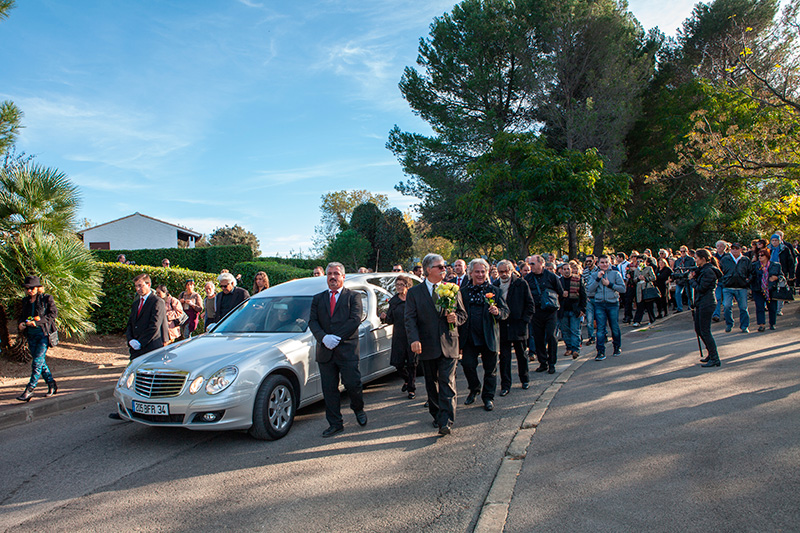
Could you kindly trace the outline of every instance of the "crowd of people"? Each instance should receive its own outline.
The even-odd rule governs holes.
[[[740,332],[750,333],[749,297],[754,301],[758,331],[774,330],[784,302],[792,298],[799,266],[797,246],[785,242],[780,231],[767,240],[757,239],[745,251],[743,245],[719,240],[713,248],[692,249],[681,245],[676,254],[669,249],[624,252],[556,261],[555,254],[535,254],[519,261],[457,260],[448,265],[440,255],[428,254],[411,272],[424,281],[416,284],[399,263],[391,269],[396,273],[395,293],[381,319],[394,326],[391,361],[403,378],[402,392],[415,399],[417,368],[422,367],[427,396],[426,405],[441,436],[449,434],[455,417],[455,372],[459,360],[469,387],[463,404],[470,405],[480,399],[485,411],[493,410],[500,372],[499,396],[507,396],[512,388],[512,351],[522,389],[530,388],[529,362],[539,363],[534,372],[555,373],[559,335],[565,346],[564,356],[578,358],[583,347],[594,346],[596,361],[604,361],[610,331],[612,357],[622,355],[620,323],[641,327],[646,312],[649,323],[691,307],[695,330],[708,351],[700,366],[717,368],[721,363],[710,324],[724,320],[726,333],[734,330],[733,301],[737,303]],[[218,277],[221,293],[210,280],[203,287],[204,294],[196,293],[194,280],[189,278],[177,299],[161,284],[151,291],[151,279],[144,273],[133,279],[137,295],[132,305],[126,333],[132,359],[194,332],[202,316],[206,326],[216,322],[251,295],[230,272],[224,271]],[[313,276],[327,276],[329,289],[315,296],[308,325],[315,337],[329,426],[322,436],[329,437],[343,430],[337,388],[340,379],[351,394],[351,403],[360,425],[366,425],[358,366],[357,323],[352,327],[353,317],[360,317],[360,301],[343,288],[345,269],[340,263],[330,263],[326,269],[316,267]],[[30,294],[22,300],[19,329],[26,333],[33,358],[31,381],[18,399],[28,402],[39,379],[45,378],[50,396],[58,390],[44,359],[48,346],[52,346],[57,310],[52,297],[43,293],[38,277],[28,276],[23,285]],[[269,279],[265,271],[256,273],[252,294],[269,289]]]

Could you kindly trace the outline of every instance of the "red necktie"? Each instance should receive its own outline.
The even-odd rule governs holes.
[[[330,312],[331,316],[333,315],[336,303],[336,291],[332,291],[331,293],[330,304]]]
[[[143,298],[140,298],[140,303],[137,312],[137,318],[140,314],[143,306],[144,300]]]

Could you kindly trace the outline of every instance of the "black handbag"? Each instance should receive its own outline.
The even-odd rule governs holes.
[[[778,282],[773,299],[778,300],[783,300],[790,301],[794,300],[793,291],[789,286],[785,278],[782,275]]]
[[[648,284],[642,291],[642,302],[648,302],[655,301],[661,297],[659,290],[653,284]]]
[[[539,296],[540,302],[540,309],[544,311],[552,311],[560,309],[558,294],[554,289],[546,288],[544,293],[542,293],[541,288],[537,280],[534,277],[534,282],[536,287],[536,291]]]

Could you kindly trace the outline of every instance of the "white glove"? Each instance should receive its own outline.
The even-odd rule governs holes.
[[[135,339],[131,339],[128,344],[135,350],[139,350],[141,347],[141,345],[139,341]]]
[[[332,350],[338,345],[340,341],[340,337],[330,334],[323,336],[322,342],[328,349]]]

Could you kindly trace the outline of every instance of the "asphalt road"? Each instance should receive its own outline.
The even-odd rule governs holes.
[[[536,374],[531,388],[524,392],[517,383],[508,397],[496,399],[494,412],[485,412],[480,404],[467,407],[459,404],[453,434],[440,439],[423,404],[424,394],[411,401],[399,392],[401,381],[394,375],[367,387],[365,394],[369,425],[359,428],[350,410],[345,408],[345,432],[330,440],[319,437],[326,426],[321,403],[301,410],[288,437],[274,442],[255,441],[243,432],[194,432],[179,429],[153,428],[106,418],[114,404],[109,401],[0,432],[0,531],[202,531],[216,529],[271,531],[470,531],[474,526],[506,448],[532,404],[555,376]],[[467,391],[459,368],[459,391]]]
[[[797,301],[787,306],[776,331],[756,332],[755,313],[751,313],[751,334],[724,333],[724,323],[713,324],[722,362],[721,368],[699,368],[697,347],[688,312],[643,331],[623,336],[623,356],[600,362],[586,361],[554,397],[534,436],[517,483],[505,528],[505,532],[739,532],[800,531],[800,318]]]

